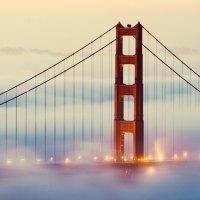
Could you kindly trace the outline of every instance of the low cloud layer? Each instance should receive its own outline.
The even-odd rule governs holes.
[[[118,200],[124,199],[129,200],[135,199],[144,200],[148,199],[150,200],[161,199],[165,200],[172,199],[177,199],[186,200],[191,199],[195,200],[200,198],[199,186],[200,182],[199,175],[199,162],[192,163],[182,162],[184,163],[153,165],[149,164],[145,165],[120,168],[116,166],[111,168],[107,167],[98,167],[98,165],[86,166],[59,167],[37,168],[35,165],[32,169],[30,166],[26,168],[21,167],[17,170],[11,167],[10,169],[1,169],[1,174],[0,178],[1,182],[0,195],[0,199],[13,200],[19,199],[23,200],[27,199],[32,200],[40,200],[71,199],[76,200],[89,199],[103,200],[101,199]]]
[[[5,47],[7,48],[0,48],[0,54],[9,55],[15,55],[32,54],[44,55],[55,56],[67,56],[68,54],[64,52],[60,52],[54,51],[47,49],[30,48],[26,49],[26,48],[19,47],[15,48],[9,47]]]
[[[191,55],[196,55],[200,54],[200,49],[185,48],[172,48],[172,51],[178,54]]]

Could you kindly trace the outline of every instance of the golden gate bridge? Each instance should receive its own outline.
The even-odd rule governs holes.
[[[90,42],[62,60],[37,74],[0,93],[0,147],[1,161],[9,163],[15,160],[23,161],[31,159],[37,162],[67,163],[71,161],[95,161],[130,162],[155,160],[153,161],[187,159],[189,155],[195,157],[199,152],[198,137],[199,126],[198,119],[200,96],[200,85],[199,74],[177,56],[140,23],[134,26],[128,24],[126,28],[119,23]]]

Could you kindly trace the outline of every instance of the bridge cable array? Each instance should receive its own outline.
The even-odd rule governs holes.
[[[6,157],[8,157],[8,143],[10,138],[9,129],[10,131],[8,115],[9,104],[11,105],[15,99],[15,155],[22,154],[18,149],[24,141],[24,155],[27,156],[28,152],[28,139],[30,126],[27,122],[32,121],[34,124],[34,142],[33,146],[35,160],[38,160],[38,155],[41,155],[41,141],[39,140],[41,136],[39,130],[43,120],[44,136],[44,149],[43,153],[45,162],[51,154],[52,160],[56,163],[59,159],[59,147],[58,143],[61,137],[63,147],[62,151],[64,160],[68,155],[71,147],[74,158],[77,154],[79,131],[81,135],[80,139],[82,152],[86,147],[85,142],[90,140],[92,153],[98,155],[96,145],[98,144],[100,150],[100,154],[104,155],[107,136],[109,139],[110,154],[113,155],[112,149],[113,147],[113,108],[112,104],[113,100],[113,54],[112,45],[118,38],[111,39],[110,33],[115,27],[115,26],[110,29],[94,40],[67,57],[38,74],[3,92],[0,95],[3,99],[0,105],[5,107],[5,145]],[[172,155],[174,156],[176,151],[175,146],[177,142],[175,135],[177,128],[174,121],[176,104],[175,100],[177,89],[175,86],[176,80],[174,75],[178,77],[178,101],[180,106],[183,106],[183,94],[181,98],[179,93],[184,93],[183,83],[185,82],[187,86],[186,92],[187,102],[191,112],[192,106],[192,87],[195,91],[195,101],[197,100],[196,93],[198,94],[198,105],[199,103],[200,82],[198,73],[188,66],[167,48],[148,31],[143,27],[148,32],[147,45],[143,44],[144,53],[147,58],[144,63],[145,75],[145,83],[151,81],[148,76],[151,72],[149,68],[149,63],[150,55],[153,55],[153,99],[155,99],[155,104],[153,110],[153,127],[154,141],[152,142],[149,136],[151,133],[151,125],[148,119],[151,118],[151,109],[148,102],[151,101],[151,84],[145,84],[144,89],[145,107],[145,146],[145,153],[147,158],[153,142],[157,148],[161,136],[164,138],[163,145],[167,150],[167,121],[171,121],[172,127]],[[86,97],[87,92],[87,76],[86,71],[88,66],[90,66],[90,112],[87,112],[86,108],[88,101]],[[167,77],[166,68],[170,73],[170,88],[162,82],[160,94],[159,79],[159,64],[161,64],[161,76],[163,81],[167,82]],[[165,115],[168,108],[163,102],[168,99],[168,88],[170,93],[172,112],[172,117]],[[30,116],[31,110],[28,113],[29,101],[32,90],[34,93],[34,104],[32,112],[34,116]],[[156,40],[156,48],[155,52],[152,51],[149,44],[149,34]],[[60,115],[60,78],[63,77],[62,84],[62,98],[63,113]],[[48,139],[51,132],[53,137],[53,152],[49,151]],[[164,59],[158,56],[158,44],[164,47]],[[24,96],[24,120],[20,119],[22,100],[21,96]],[[181,72],[178,72],[175,68],[175,58],[181,62]],[[180,144],[182,149],[184,137],[182,122],[180,122],[181,139]],[[43,86],[44,102],[43,115],[40,109],[41,107],[41,99],[42,87]],[[48,89],[53,81],[53,99],[49,98]],[[159,124],[160,120],[159,104],[161,94],[162,109],[161,115],[164,120]],[[172,64],[168,64],[166,57],[168,51],[173,57]],[[105,79],[106,65],[108,65],[108,87],[105,87]],[[105,96],[108,91],[108,116],[106,116],[105,108],[105,104],[107,100]],[[192,82],[192,73],[198,77],[198,81],[197,86]],[[184,66],[189,70],[189,80],[184,75]],[[108,61],[105,65],[104,55],[108,46]],[[103,44],[103,36],[108,34],[108,40],[107,44]],[[81,52],[81,59],[75,62],[75,55]],[[128,95],[128,119],[130,116],[130,98]],[[89,130],[86,124],[90,113],[91,120]],[[54,74],[48,78],[47,73],[52,69]],[[128,84],[130,84],[130,68],[128,68]],[[93,125],[99,127],[99,136],[95,137],[98,134]],[[95,42],[99,40],[99,47],[95,50]],[[81,122],[81,127],[76,126],[80,116]],[[90,47],[90,52],[87,56],[85,48]],[[69,123],[70,111],[72,111],[72,122]],[[128,154],[130,154],[130,149],[129,145],[130,139],[128,136]],[[99,98],[99,107],[97,108],[95,100]],[[98,63],[95,63],[95,55],[99,56]],[[52,99],[52,112],[47,105],[51,103]],[[53,124],[48,122],[51,115],[53,119]],[[128,52],[130,55],[130,41],[128,41]],[[33,79],[35,84],[31,87],[28,87]],[[81,81],[81,93],[79,87],[79,76]],[[23,121],[23,132],[20,125],[20,121]],[[57,68],[58,64],[62,64],[62,69]],[[82,71],[79,75],[78,65]],[[160,133],[159,125],[164,131]],[[23,91],[18,90],[24,85]],[[13,96],[8,95],[14,90]],[[39,78],[44,74],[44,80]],[[90,139],[89,137],[87,131],[90,130]],[[62,137],[58,133],[62,130]],[[21,136],[24,131],[23,142]],[[99,110],[99,119],[96,111]],[[72,83],[68,82],[72,77]],[[53,126],[53,132],[49,129]],[[80,94],[81,103],[78,99]],[[63,120],[59,121],[62,115]],[[99,64],[99,68],[94,66]],[[68,71],[69,76],[65,76]],[[71,133],[72,138],[68,138]],[[87,63],[90,58],[90,64]],[[72,64],[69,62],[71,58]],[[68,62],[69,67],[66,67]],[[72,106],[69,106],[71,101]],[[99,84],[97,88],[97,81]],[[70,94],[70,87],[72,90]],[[97,77],[94,76],[98,73]],[[71,140],[70,146],[68,145]]]

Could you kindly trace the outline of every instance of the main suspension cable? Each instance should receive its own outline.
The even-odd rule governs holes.
[[[186,85],[189,85],[197,91],[200,92],[200,90],[188,81],[173,69],[171,68],[173,67],[171,67],[167,64],[159,57],[154,53],[145,45],[143,44],[144,47],[154,56],[162,63],[172,71],[183,80],[188,84]]]
[[[7,92],[8,92],[16,88],[16,87],[20,87],[19,86],[24,84],[24,83],[36,78],[37,77],[45,72],[46,72],[51,69],[58,65],[69,58],[74,56],[75,54],[79,53],[79,52],[95,42],[102,37],[111,31],[117,26],[115,25],[109,29],[99,36],[90,42],[86,44],[86,45],[80,48],[76,51],[63,59],[53,65],[42,71],[34,76],[29,78],[30,79],[27,79],[24,81],[8,89]],[[6,93],[6,91],[2,91],[4,92],[0,93],[0,96]]]
[[[143,26],[141,27],[150,35],[162,46],[171,54],[185,66],[192,72],[200,78],[200,75],[190,67],[184,62],[179,58],[168,48],[160,41],[150,32]]]

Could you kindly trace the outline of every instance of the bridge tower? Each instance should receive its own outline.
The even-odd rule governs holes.
[[[133,155],[134,159],[142,159],[144,155],[144,136],[143,131],[144,127],[143,118],[143,66],[142,43],[142,27],[140,23],[139,23],[133,27],[129,25],[126,27],[122,26],[119,22],[116,27],[116,47],[115,70],[115,86],[114,109],[114,142],[115,158],[119,161],[123,161],[124,157],[124,134],[129,133],[133,134]],[[134,121],[128,121],[124,120],[124,95],[130,95],[134,97]],[[134,76],[135,82],[133,85],[125,85],[123,82],[123,69],[124,65],[130,65],[128,64],[134,65],[135,77]],[[135,55],[123,55],[123,36],[134,37],[135,39]]]

